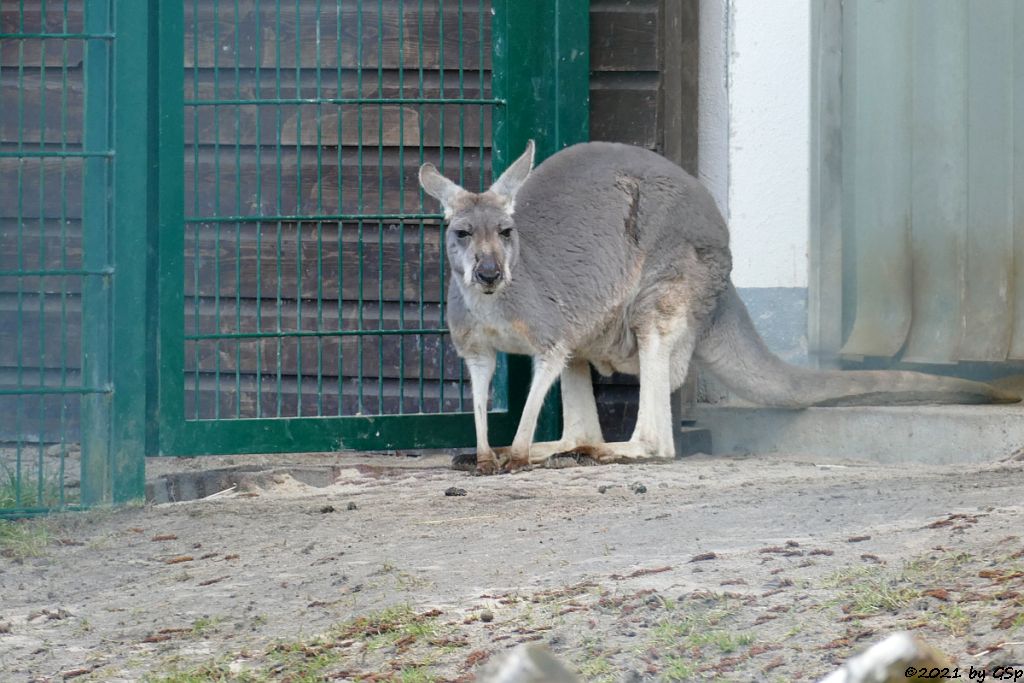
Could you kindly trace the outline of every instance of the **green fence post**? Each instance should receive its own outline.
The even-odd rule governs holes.
[[[155,254],[152,248],[157,230],[156,197],[156,101],[156,10],[159,0],[116,0],[115,59],[113,73],[114,110],[112,120],[115,155],[114,170],[113,260],[115,271],[112,296],[113,323],[111,376],[113,385],[112,424],[109,457],[112,503],[122,503],[144,497],[146,441],[150,433],[148,407],[152,399],[151,365],[155,350],[155,330],[151,325],[154,308]]]
[[[81,503],[87,506],[112,502],[108,453],[111,436],[111,361],[110,336],[112,324],[110,292],[113,273],[109,234],[112,212],[110,171],[112,148],[110,121],[112,102],[111,93],[112,41],[89,36],[85,43],[84,75],[83,150],[84,154],[82,242],[84,275],[82,287],[82,384],[100,391],[83,395],[81,402]],[[105,0],[87,0],[85,4],[84,28],[87,35],[110,33],[112,20],[110,3]]]
[[[522,152],[529,139],[536,141],[536,164],[564,147],[587,140],[589,136],[589,0],[552,0],[548,2],[524,2],[520,0],[494,0],[493,61],[493,86],[495,97],[506,103],[495,112],[493,131],[493,164],[495,177]],[[510,357],[508,361],[509,408],[518,412],[524,402],[530,361],[523,357]],[[553,389],[547,397],[535,437],[538,441],[557,440],[561,433],[561,415],[559,393]]]
[[[83,377],[87,386],[103,387],[106,391],[82,396],[82,502],[85,506],[122,503],[144,496],[147,385],[147,280],[150,276],[148,237],[155,223],[152,209],[151,122],[153,90],[150,86],[151,2],[119,0],[113,16],[108,0],[86,2],[86,33],[114,33],[114,40],[89,39],[86,48],[84,146],[87,154],[84,184],[83,259],[87,274],[83,286]]]

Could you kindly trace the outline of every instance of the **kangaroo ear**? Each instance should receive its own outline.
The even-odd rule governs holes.
[[[513,210],[515,196],[528,177],[533,167],[534,153],[535,149],[534,140],[529,140],[523,154],[512,164],[504,172],[490,187],[491,191],[507,200],[509,213]]]
[[[419,182],[424,191],[441,202],[446,219],[450,218],[454,209],[454,202],[459,195],[466,192],[462,187],[446,178],[430,163],[424,163],[419,170]]]

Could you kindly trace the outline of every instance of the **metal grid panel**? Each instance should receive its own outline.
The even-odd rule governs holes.
[[[462,367],[445,333],[443,235],[434,202],[419,191],[415,170],[427,159],[450,171],[467,187],[484,188],[489,181],[491,112],[496,103],[490,87],[490,2],[395,0],[324,2],[320,0],[186,0],[184,13],[185,115],[184,418],[192,420],[441,413],[468,410]]]
[[[109,117],[107,73],[112,39],[109,2],[23,0],[0,8],[0,173],[0,416],[0,515],[29,514],[79,503],[79,472],[82,405],[98,396],[101,401],[110,394],[109,381],[89,367],[89,357],[103,354],[84,333],[92,327],[107,325],[108,301],[89,298],[98,290],[108,289],[112,271],[97,240],[103,241],[109,225],[106,198],[113,153],[104,134]],[[97,99],[85,101],[86,62],[99,70],[89,82]],[[94,221],[84,228],[86,216]]]

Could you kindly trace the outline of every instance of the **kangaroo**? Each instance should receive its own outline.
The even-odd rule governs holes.
[[[982,383],[902,371],[820,371],[791,366],[772,354],[758,334],[730,278],[732,264],[727,226],[709,192],[691,175],[652,151],[622,144],[593,142],[567,147],[533,169],[534,146],[531,140],[523,154],[483,193],[471,193],[443,176],[429,162],[420,168],[419,181],[425,192],[440,201],[447,223],[445,241],[451,272],[447,308],[452,340],[470,372],[479,474],[513,471],[566,451],[586,454],[600,462],[674,458],[670,394],[685,381],[694,359],[738,395],[764,405],[790,407],[832,405],[1011,402],[1019,399]],[[533,376],[514,440],[507,449],[492,449],[487,435],[487,402],[498,351],[533,356]],[[635,429],[628,442],[604,443],[590,377],[591,364],[604,375],[615,371],[639,375],[639,409]],[[560,376],[564,432],[558,442],[532,443],[544,396]]]

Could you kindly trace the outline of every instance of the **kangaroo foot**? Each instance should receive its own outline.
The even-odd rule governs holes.
[[[532,468],[528,455],[523,457],[510,457],[509,459],[502,468],[502,472],[508,473],[512,473],[520,471],[530,471]]]
[[[477,475],[492,475],[499,472],[500,468],[497,462],[493,460],[478,461],[478,460],[475,471]]]
[[[476,457],[476,466],[475,471],[477,475],[493,475],[500,471],[500,455],[495,451],[491,451],[486,453],[481,452],[477,452]]]

